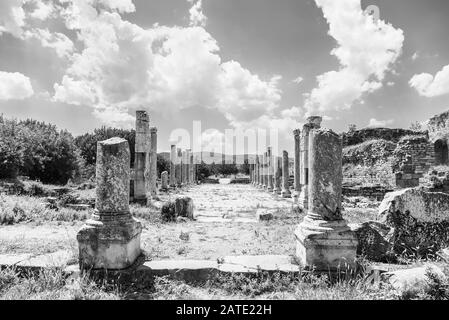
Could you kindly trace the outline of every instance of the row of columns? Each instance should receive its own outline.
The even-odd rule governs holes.
[[[303,126],[302,130],[298,129],[293,131],[294,141],[294,181],[292,191],[290,190],[289,179],[289,155],[287,151],[283,151],[281,158],[273,157],[272,152],[272,148],[268,147],[266,152],[262,155],[257,155],[254,161],[250,166],[250,175],[252,184],[273,193],[281,195],[284,198],[292,198],[294,202],[298,204],[301,208],[306,210],[308,206],[308,171],[309,137],[311,130],[320,128],[322,119],[321,117],[316,116],[307,118],[307,123]]]
[[[170,174],[169,185],[173,188],[191,184],[197,184],[197,168],[196,159],[192,151],[189,149],[182,151],[182,149],[177,148],[176,145],[171,145],[170,160]]]
[[[312,116],[301,132],[300,146],[305,148],[300,150],[301,189],[299,199],[307,196],[307,215],[295,231],[297,260],[302,267],[309,267],[319,271],[340,271],[355,270],[356,264],[357,237],[342,217],[342,138],[331,130],[320,129],[321,118]],[[141,253],[140,240],[142,224],[132,216],[129,209],[130,151],[126,139],[113,138],[98,143],[97,150],[96,187],[96,199],[95,212],[77,234],[79,249],[79,261],[82,269],[124,269],[132,265]],[[260,157],[256,157],[255,165],[252,170],[254,183],[259,183],[276,193],[282,187],[281,194],[287,195],[289,191],[288,153],[284,151],[281,158],[273,159],[270,147],[260,161]],[[190,150],[178,150],[176,159],[171,159],[174,163],[175,183],[194,181],[193,168],[193,155]],[[282,183],[279,178],[282,164]],[[297,149],[295,145],[295,159],[297,158]],[[295,171],[295,180],[299,176]],[[297,141],[295,130],[295,144]]]
[[[145,203],[149,200],[157,196],[157,127],[150,127],[150,121],[148,113],[145,111],[136,111],[136,126],[135,149],[134,176],[130,179],[134,181],[133,185],[134,189],[133,196],[134,201]]]
[[[281,196],[285,198],[291,197],[307,214],[303,221],[297,228],[295,232],[296,244],[296,256],[301,265],[323,271],[353,271],[356,267],[356,256],[357,240],[356,236],[342,216],[342,141],[339,135],[330,130],[321,129],[322,117],[309,117],[301,130],[294,130],[294,176],[293,193],[290,192],[289,183],[289,157],[287,151],[283,151],[282,162],[271,157],[271,148],[262,156],[257,155],[251,169],[251,182],[256,186],[270,191],[272,180],[275,185],[273,193],[278,194],[282,186]],[[271,176],[274,168],[275,176]],[[282,180],[278,179],[282,174]]]

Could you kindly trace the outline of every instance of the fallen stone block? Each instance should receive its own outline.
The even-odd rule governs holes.
[[[350,224],[351,231],[355,232],[358,241],[357,250],[357,256],[363,256],[371,261],[380,262],[393,262],[396,260],[393,250],[392,252],[393,247],[390,241],[392,234],[392,229],[385,225],[374,221],[370,221],[362,224]]]
[[[410,269],[399,270],[385,273],[382,275],[382,279],[389,284],[396,290],[398,294],[404,297],[412,297],[420,293],[424,293],[430,288],[429,283],[428,272],[432,273],[438,276],[442,280],[447,279],[442,269],[437,266],[433,265],[428,265],[422,267]]]
[[[421,254],[434,253],[438,251],[441,247],[445,247],[449,245],[449,195],[442,193],[433,193],[421,188],[413,188],[390,193],[386,195],[379,209],[380,220],[379,221],[394,229],[391,239],[395,252],[409,252]]]
[[[75,211],[84,211],[91,210],[92,208],[92,206],[87,204],[68,204],[66,207]]]
[[[195,281],[206,280],[218,273],[218,264],[216,261],[204,260],[168,260],[166,261],[153,261],[145,262],[139,269],[150,273],[155,276],[171,276],[176,279],[188,281]]]
[[[182,229],[179,237],[179,238],[184,241],[189,241],[190,237],[190,233],[188,231],[184,231]]]
[[[267,210],[263,209],[259,209],[258,211],[257,209],[256,216],[258,221],[269,221],[273,219],[273,214]]]
[[[174,201],[170,201],[164,204],[161,209],[161,213],[163,221],[176,221],[177,217],[182,217],[187,218],[194,221],[194,211],[193,200],[188,197],[178,197]]]
[[[260,255],[258,256],[228,256],[223,258],[219,267],[220,271],[230,273],[253,273],[261,271],[268,272],[300,272],[300,266],[294,263],[293,258],[294,257],[282,255]]]

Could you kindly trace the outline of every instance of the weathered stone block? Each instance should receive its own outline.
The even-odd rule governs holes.
[[[193,200],[188,197],[178,197],[174,201],[170,201],[164,204],[161,209],[161,213],[163,221],[176,221],[177,217],[184,217],[189,219],[194,220],[194,209]]]
[[[421,188],[407,189],[387,194],[384,199],[379,208],[380,222],[384,223],[394,229],[394,233],[391,240],[394,246],[396,252],[408,251],[416,253],[417,248],[419,253],[424,253],[437,251],[440,247],[449,245],[449,194],[427,192]]]
[[[83,269],[123,269],[131,266],[140,254],[140,236],[142,229],[141,223],[130,216],[114,217],[110,220],[88,220],[76,236],[79,244],[80,266]]]
[[[257,209],[256,216],[258,221],[269,221],[273,219],[273,214],[270,212],[264,209],[259,209],[258,211]]]
[[[297,242],[296,255],[298,261],[303,267],[314,268],[318,271],[347,271],[356,269],[356,260],[357,240],[356,235],[349,227],[344,220],[336,221],[326,221],[319,219],[315,220],[307,216],[304,220],[298,227],[295,232]]]
[[[362,224],[354,224],[350,225],[351,230],[355,233],[358,241],[357,250],[357,256],[363,256],[369,260],[379,262],[392,262],[396,260],[393,252],[392,251],[392,246],[389,240],[390,240],[393,231],[390,227],[374,221],[370,221]]]

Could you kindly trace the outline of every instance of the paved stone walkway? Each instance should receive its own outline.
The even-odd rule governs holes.
[[[188,190],[181,193],[181,194],[192,198],[195,206],[195,218],[200,222],[256,222],[256,213],[258,209],[265,209],[274,212],[281,210],[292,209],[293,202],[289,199],[284,199],[279,196],[274,195],[251,185],[229,184],[206,184],[192,187]]]

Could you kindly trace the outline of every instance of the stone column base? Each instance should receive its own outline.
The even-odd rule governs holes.
[[[148,198],[147,197],[139,198],[134,197],[131,202],[131,199],[130,202],[132,203],[139,204],[143,206],[146,206],[148,201]]]
[[[289,198],[291,197],[291,193],[290,190],[283,189],[281,193],[281,196],[284,198]]]
[[[345,220],[337,221],[322,221],[320,216],[309,213],[295,231],[295,236],[297,241],[296,256],[302,267],[309,268],[314,268],[318,271],[351,271],[356,269],[356,252],[358,242],[355,233],[351,231]]]
[[[79,246],[79,263],[81,269],[109,269],[116,270],[128,268],[133,264],[141,253],[140,242],[140,237],[142,229],[141,223],[129,214],[120,215],[102,216],[94,214],[92,219],[87,221],[78,233],[77,238]]]
[[[306,186],[308,185],[304,186],[303,187],[300,194],[299,195],[298,200],[298,204],[300,208],[306,211],[307,209],[308,211],[308,190],[307,192],[308,186]]]
[[[281,193],[281,189],[280,188],[276,188],[276,186],[273,190],[273,194],[276,195],[280,195]]]
[[[298,191],[294,191],[293,193],[292,191],[291,197],[294,203],[296,204],[299,200],[299,193]]]

